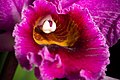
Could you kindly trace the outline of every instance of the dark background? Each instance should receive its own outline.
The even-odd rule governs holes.
[[[107,73],[106,71],[107,76],[109,76],[115,78],[120,79],[120,41],[119,39],[118,43],[113,46],[109,49],[110,53],[110,63],[107,68]]]

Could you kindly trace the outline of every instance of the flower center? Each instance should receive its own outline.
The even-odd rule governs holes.
[[[47,20],[43,23],[42,27],[42,31],[45,33],[50,33],[55,31],[56,29],[56,23],[55,22],[50,20]]]
[[[80,35],[79,37],[79,31],[78,27],[72,19],[71,20],[69,16],[65,17],[64,15],[61,15],[61,19],[58,15],[57,17],[55,16],[53,16],[53,18],[49,15],[47,16],[42,19],[37,20],[33,29],[33,38],[37,44],[42,45],[51,45],[53,44],[65,47],[70,47],[74,46],[75,42],[79,39]],[[66,19],[62,19],[63,17]],[[69,20],[66,20],[67,19]]]

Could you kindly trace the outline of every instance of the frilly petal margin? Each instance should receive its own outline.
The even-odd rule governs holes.
[[[46,0],[50,2],[51,2],[55,5],[57,6],[58,10],[58,12],[65,8],[67,8],[71,6],[73,4],[78,2],[79,1],[81,0]]]
[[[88,9],[90,13],[93,18],[94,21],[98,26],[101,31],[104,35],[107,40],[107,43],[109,47],[111,47],[115,44],[117,43],[117,42],[120,38],[120,26],[117,25],[120,25],[119,23],[120,17],[120,1],[116,0],[106,0],[102,1],[98,0],[88,0],[90,1],[86,0],[58,0],[60,1],[54,0],[47,0],[50,1],[54,4],[56,5],[55,1],[57,1],[57,4],[60,4],[56,6],[60,7],[59,8],[59,10],[67,9],[69,7],[73,4],[76,4],[74,3],[81,5],[79,6],[83,6],[83,7]]]
[[[35,43],[34,39],[33,38],[33,25],[35,25],[35,21],[40,17],[42,17],[49,13],[49,12],[54,13],[56,13],[55,9],[56,10],[54,6],[51,5],[53,4],[48,3],[45,1],[36,0],[34,3],[34,8],[33,6],[29,6],[28,8],[23,11],[22,17],[22,21],[18,24],[16,24],[16,25],[13,32],[13,37],[15,37],[15,44],[14,49],[15,47],[15,53],[18,60],[22,67],[26,68],[27,70],[31,70],[33,64],[33,62],[36,67],[40,65],[41,61],[41,56],[38,55],[39,50],[43,49],[41,48],[43,47]],[[44,9],[47,7],[49,7],[48,9]]]
[[[97,26],[95,25],[90,16],[88,11],[87,10],[83,10],[77,5],[73,5],[70,9],[69,14],[73,18],[71,19],[75,21],[82,22],[80,21],[82,18],[83,22],[84,23],[80,23],[85,27],[83,27],[80,40],[78,41],[76,45],[77,47],[75,51],[69,51],[63,48],[60,48],[58,51],[58,53],[50,52],[48,48],[46,47],[43,48],[39,53],[42,57],[42,61],[40,67],[39,67],[43,80],[52,80],[55,78],[61,78],[66,77],[70,80],[82,79],[89,80],[97,80],[102,79],[105,75],[106,67],[109,63],[109,50],[107,45],[106,44],[106,40],[102,34],[99,30]],[[79,15],[82,14],[82,16]],[[80,25],[79,27],[81,27]]]
[[[26,20],[24,20],[20,23],[22,24],[17,25],[19,24],[16,25],[14,31],[13,30],[13,35],[15,38],[15,44],[14,49],[15,47],[15,53],[18,60],[22,67],[23,67],[29,70],[32,68],[32,64],[33,62],[37,62],[39,63],[35,63],[37,64],[35,65],[40,64],[37,60],[41,60],[41,57],[37,56],[37,54],[40,49],[39,45],[37,45],[34,41],[32,37],[32,31]],[[33,61],[34,60],[36,61]]]
[[[55,78],[61,78],[65,77],[64,73],[65,73],[63,68],[61,66],[62,62],[61,64],[61,60],[59,54],[54,57],[52,57],[52,56],[48,50],[47,47],[45,47],[42,49],[43,50],[38,53],[42,56],[42,62],[39,68],[41,73],[41,76],[43,80],[53,80]]]

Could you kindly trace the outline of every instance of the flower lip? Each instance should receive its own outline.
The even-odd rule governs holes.
[[[57,14],[59,15],[50,14],[52,15],[48,15],[41,19],[39,19],[37,20],[33,29],[33,37],[35,42],[40,45],[51,45],[53,44],[64,47],[70,47],[74,46],[75,42],[77,42],[77,40],[78,40],[80,36],[79,35],[80,31],[79,33],[78,25],[74,22],[75,21],[71,19],[69,15],[68,14],[66,18],[65,16],[67,15]],[[62,24],[65,22],[64,27]],[[65,19],[68,18],[68,19],[66,22]]]
[[[61,78],[65,77],[70,80],[72,80],[76,78],[76,80],[81,77],[85,77],[86,79],[93,80],[99,80],[97,79],[104,75],[105,70],[106,66],[108,63],[108,49],[105,43],[104,37],[103,36],[98,29],[94,24],[92,20],[88,14],[90,14],[85,10],[81,9],[78,5],[71,6],[74,8],[72,8],[65,14],[58,14],[55,12],[53,12],[55,8],[51,5],[45,0],[36,0],[34,4],[36,6],[32,7],[28,7],[30,8],[25,12],[25,18],[23,22],[15,27],[14,36],[15,36],[16,44],[15,46],[16,52],[17,57],[23,67],[25,66],[25,67],[29,69],[32,67],[33,62],[36,66],[36,62],[41,61],[41,62],[37,68],[37,78],[39,78],[39,80],[41,80],[40,78],[41,76],[43,80],[53,80],[53,78]],[[47,16],[44,15],[49,14],[50,14],[52,18],[52,19],[56,24],[56,30],[53,32],[49,34],[45,34],[42,30],[42,25],[46,19],[50,21],[50,18],[46,18]],[[58,47],[62,47],[64,46],[73,46],[72,50],[75,45],[75,48],[74,53],[66,49],[60,48]],[[36,58],[36,56],[41,56],[42,61]],[[44,45],[49,45],[51,46],[44,47]],[[32,52],[34,54],[26,54]],[[52,46],[54,50],[49,49],[51,48]],[[41,17],[46,16],[44,18],[41,18]],[[42,36],[43,40],[40,39]],[[60,68],[59,64],[60,65],[62,66]],[[54,41],[54,43],[52,42],[50,41]],[[27,58],[26,56],[28,56],[28,60]],[[65,42],[69,41],[68,42],[68,43]],[[33,15],[35,16],[30,16]],[[28,65],[25,64],[27,63]],[[80,71],[83,70],[82,72]]]

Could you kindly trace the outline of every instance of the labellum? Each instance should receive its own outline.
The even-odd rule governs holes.
[[[86,80],[98,80],[102,79],[105,74],[106,67],[109,63],[109,56],[108,47],[106,44],[105,38],[104,37],[92,20],[88,11],[80,6],[80,5],[75,4],[71,5],[68,9],[64,10],[67,13],[62,13],[62,10],[58,12],[55,5],[45,0],[37,0],[34,2],[34,6],[29,6],[23,13],[23,18],[21,22],[17,25],[16,26],[14,30],[13,35],[15,38],[15,44],[16,56],[21,66],[29,70],[33,68],[33,65],[35,65],[35,73],[36,77],[40,80],[52,80],[55,78],[62,78],[66,77],[69,80],[77,80],[81,79]]]

